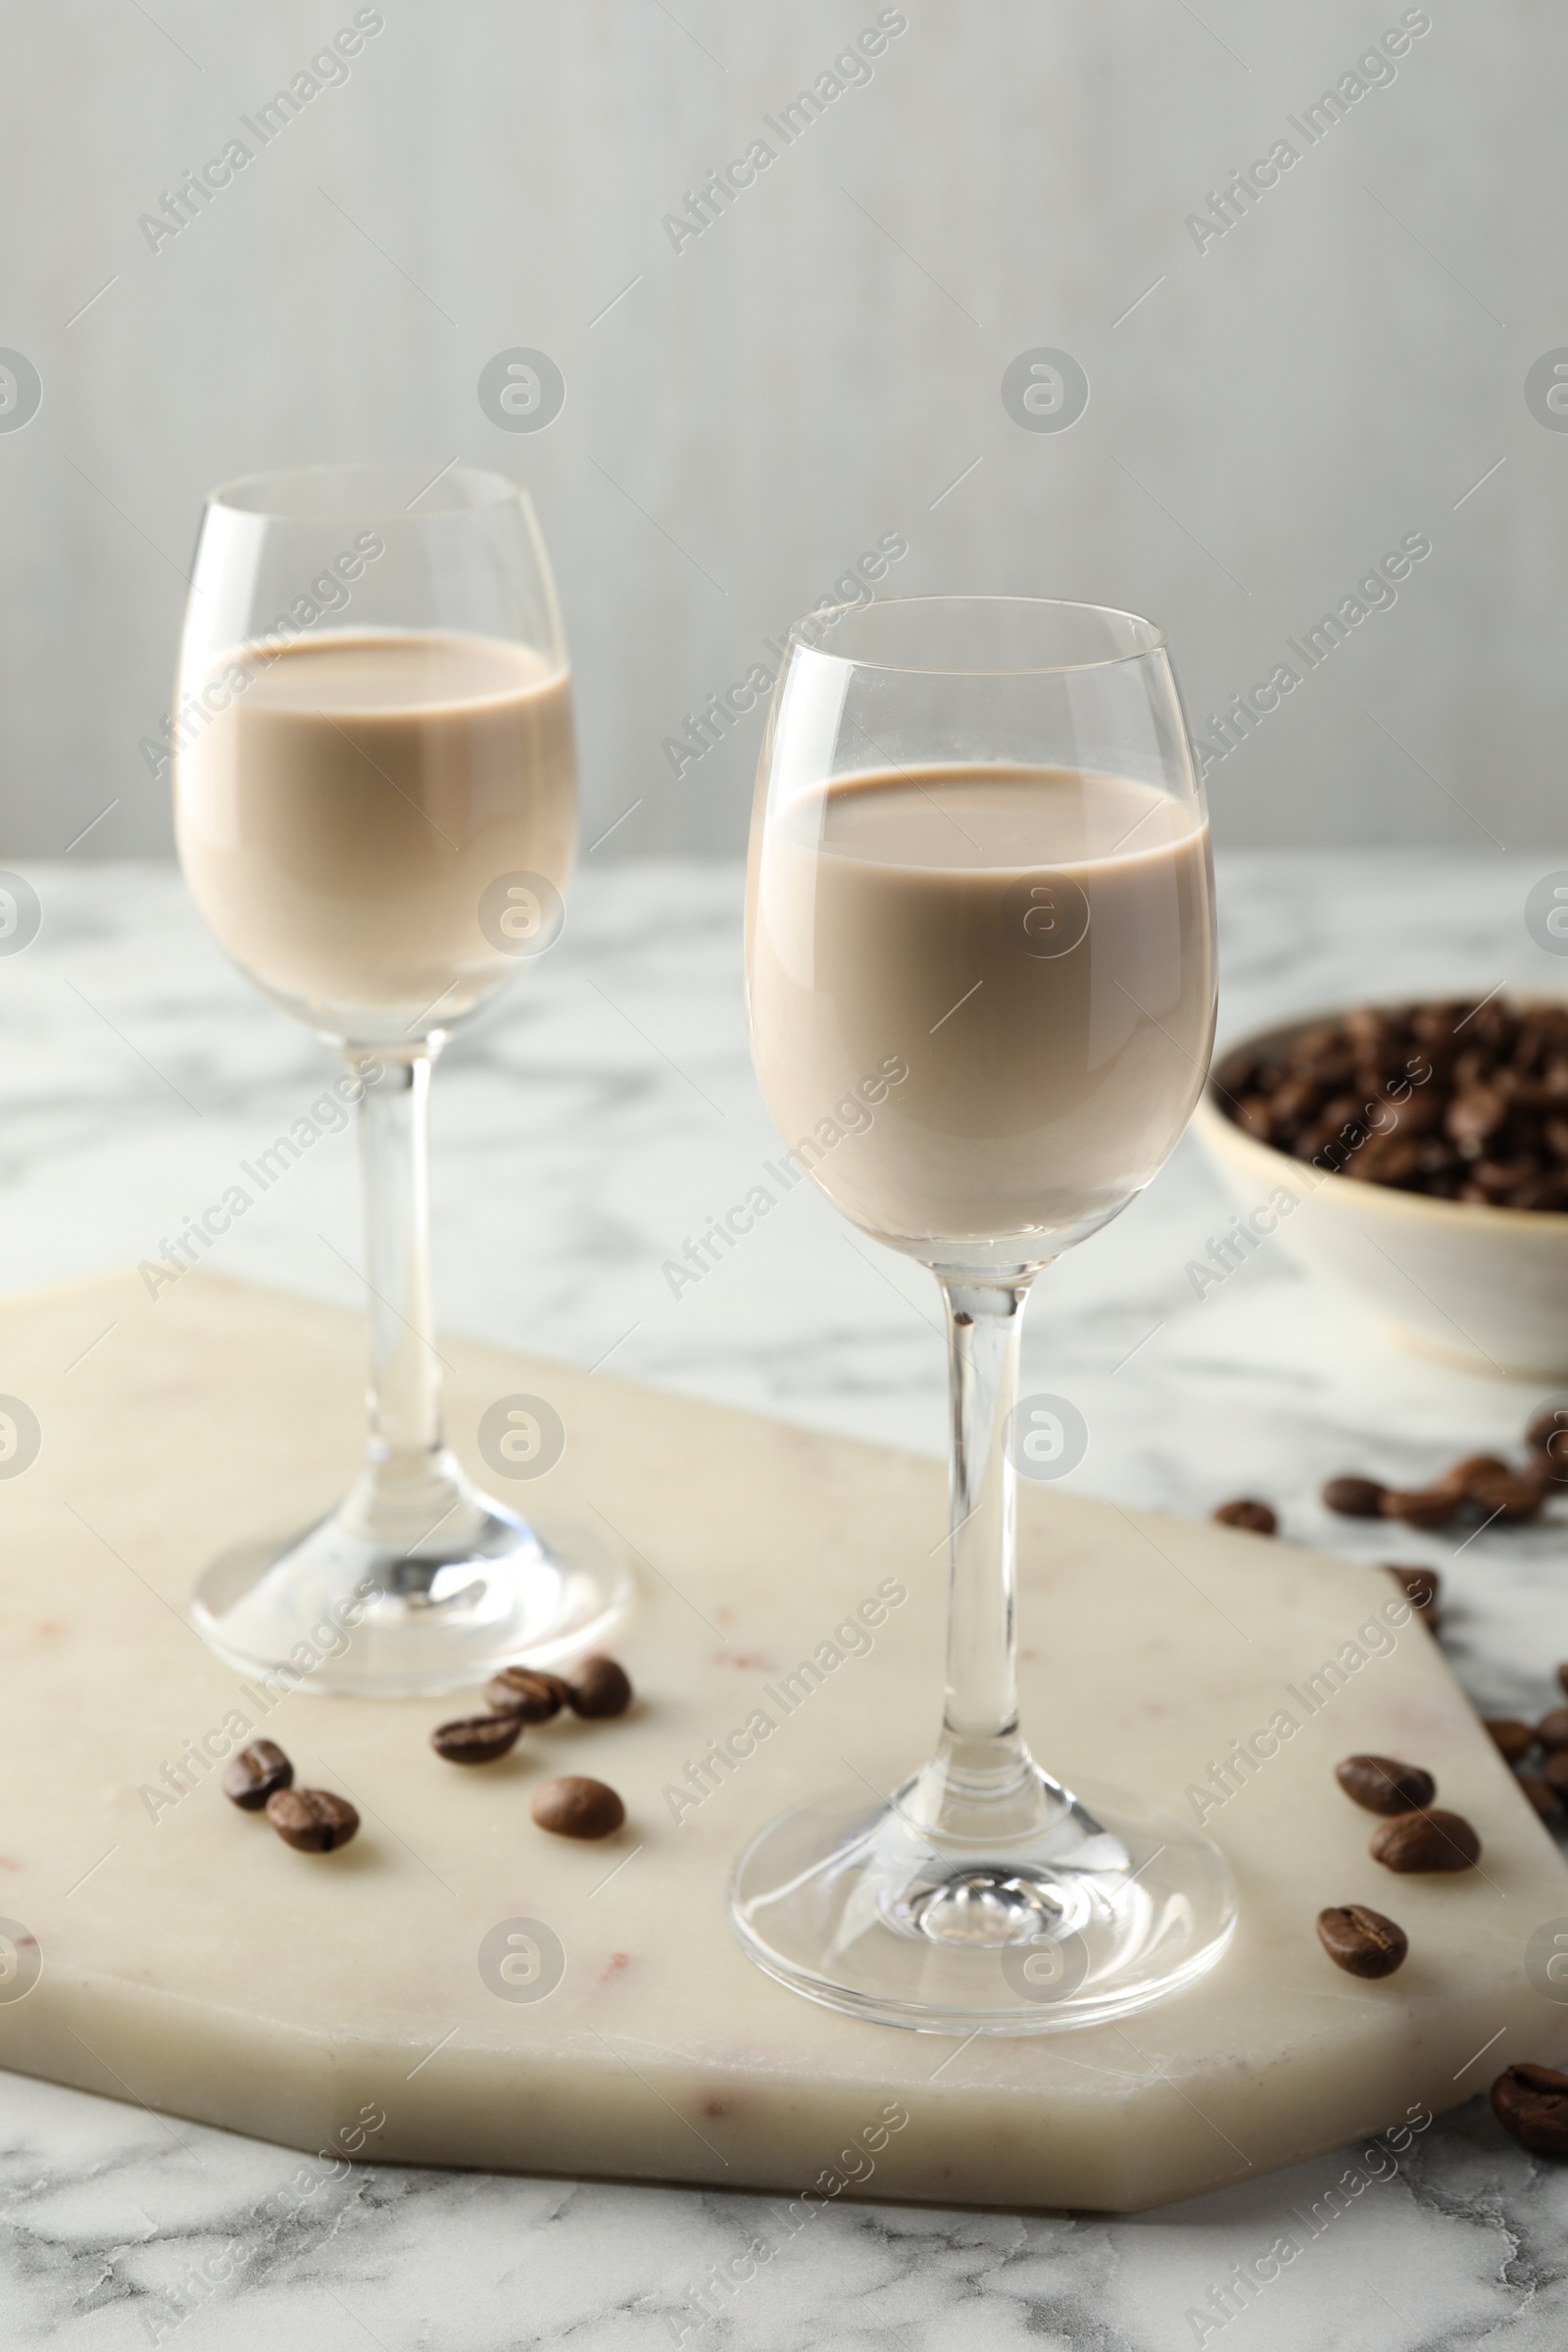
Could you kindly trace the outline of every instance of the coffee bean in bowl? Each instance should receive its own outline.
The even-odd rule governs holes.
[[[1408,1941],[1403,1930],[1384,1915],[1360,1903],[1327,1908],[1319,1913],[1316,1924],[1318,1936],[1330,1958],[1348,1972],[1363,1979],[1380,1979],[1396,1972],[1408,1953]]]
[[[1223,1058],[1218,1073],[1227,1116],[1248,1134],[1324,1171],[1434,1198],[1540,1211],[1568,1209],[1568,1004],[1515,1004],[1494,997],[1480,1004],[1458,1000],[1352,1010],[1265,1038]]]

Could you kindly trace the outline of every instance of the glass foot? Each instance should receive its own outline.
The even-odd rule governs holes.
[[[505,1663],[551,1664],[604,1642],[627,1606],[632,1583],[629,1562],[615,1543],[585,1527],[557,1527],[547,1539],[521,1518],[462,1481],[454,1506],[428,1534],[405,1547],[364,1508],[363,1484],[338,1511],[288,1544],[251,1543],[223,1552],[205,1572],[193,1597],[192,1620],[215,1652],[247,1676],[279,1675],[297,1689],[324,1695],[431,1695],[476,1686]]]
[[[1067,1800],[1041,1775],[1058,1809],[1048,1830],[980,1848],[935,1838],[914,1818],[923,1776],[870,1811],[851,1796],[798,1809],[769,1824],[744,1851],[731,1881],[729,1916],[742,1946],[760,1967],[798,1993],[852,2015],[930,2033],[1022,2034],[1055,2032],[1132,2013],[1191,1983],[1220,1959],[1234,1930],[1237,1893],[1224,1856],[1195,1831],[1118,1791],[1090,1788]]]

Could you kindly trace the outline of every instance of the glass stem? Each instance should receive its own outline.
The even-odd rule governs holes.
[[[1007,1443],[1017,1395],[1020,1338],[1029,1284],[975,1285],[940,1278],[948,1313],[951,1394],[950,1614],[944,1724],[937,1757],[926,1775],[922,1818],[935,1835],[962,1839],[1030,1837],[1049,1827],[1070,1800],[1037,1770],[1019,1729],[1015,1669],[1015,1473]]]
[[[376,1542],[412,1548],[439,1527],[442,1537],[459,1533],[453,1517],[462,1509],[462,1478],[444,1443],[440,1367],[434,1342],[429,1235],[427,1095],[437,1047],[423,1042],[403,1051],[345,1049],[348,1069],[362,1082],[359,1127],[364,1183],[369,1356],[368,1392],[368,1435],[366,1469],[346,1508]]]

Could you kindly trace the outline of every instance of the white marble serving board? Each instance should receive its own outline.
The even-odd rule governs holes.
[[[467,1458],[483,1408],[518,1390],[551,1397],[569,1432],[564,1460],[523,1493],[540,1519],[601,1515],[637,1548],[642,1591],[619,1646],[641,1693],[630,1719],[540,1728],[499,1766],[461,1772],[431,1755],[426,1731],[461,1704],[283,1698],[266,1712],[196,1639],[182,1606],[205,1557],[241,1536],[298,1525],[331,1501],[358,1444],[361,1329],[344,1311],[195,1272],[154,1299],[133,1273],[10,1301],[0,1311],[0,1388],[37,1414],[42,1449],[23,1475],[0,1479],[0,1911],[36,1938],[42,1973],[25,1998],[0,2001],[0,2064],[316,2151],[334,2145],[400,2161],[721,2183],[798,2195],[819,2181],[879,2198],[1129,2210],[1245,2179],[1473,2094],[1494,2069],[1465,2070],[1482,2043],[1545,2059],[1568,2050],[1568,2012],[1530,1989],[1522,1958],[1531,1932],[1568,1909],[1568,1875],[1419,1622],[1405,1624],[1310,1718],[1302,1687],[1394,1594],[1381,1572],[1282,1544],[1032,1489],[1022,1498],[1024,1713],[1038,1748],[1060,1770],[1126,1782],[1178,1810],[1234,1741],[1293,1711],[1302,1728],[1206,1822],[1237,1869],[1243,1915],[1233,1949],[1204,1982],[1120,2028],[966,2044],[855,2023],[806,2004],[753,1971],[728,1936],[722,1886],[735,1850],[775,1809],[854,1774],[885,1788],[931,1739],[941,1665],[943,1482],[936,1464],[465,1343],[447,1342],[454,1439]],[[1484,1868],[1461,1878],[1393,1879],[1366,1856],[1372,1821],[1338,1792],[1332,1762],[1361,1747],[1422,1760],[1485,1838]],[[294,1755],[301,1780],[350,1794],[366,1826],[340,1856],[301,1857],[194,1770],[165,1772],[237,1708]],[[1362,1984],[1328,1964],[1311,1929],[1321,1905],[1358,1899],[1389,1909],[1409,1931],[1412,1958],[1387,1984]],[[550,1839],[529,1821],[530,1792],[550,1770],[590,1770],[621,1789],[628,1826],[601,1845]],[[543,1921],[562,1941],[565,1974],[545,2000],[500,1999],[478,1967],[485,1936],[517,1918]],[[786,1718],[778,1684],[888,1579],[909,1596]],[[778,1716],[775,1734],[677,1824],[667,1789],[759,1705]]]

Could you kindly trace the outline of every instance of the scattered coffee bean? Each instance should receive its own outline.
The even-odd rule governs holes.
[[[1459,1505],[1456,1497],[1437,1490],[1385,1490],[1380,1506],[1384,1518],[1396,1519],[1417,1530],[1432,1532],[1446,1526],[1453,1517]]]
[[[1544,1775],[1520,1771],[1516,1776],[1522,1788],[1542,1819],[1548,1823],[1555,1821],[1562,1808],[1562,1794]]]
[[[1387,1822],[1374,1834],[1368,1848],[1373,1858],[1396,1873],[1454,1872],[1473,1867],[1480,1857],[1481,1843],[1472,1826],[1456,1813],[1440,1810],[1406,1812]]]
[[[454,1763],[471,1765],[488,1763],[508,1753],[520,1737],[524,1721],[519,1714],[491,1714],[486,1716],[455,1720],[437,1727],[430,1735],[430,1742],[437,1754]]]
[[[1389,1517],[1425,1531],[1442,1530],[1461,1511],[1484,1523],[1525,1524],[1537,1517],[1551,1487],[1554,1471],[1542,1454],[1518,1470],[1496,1454],[1479,1453],[1462,1457],[1427,1488],[1400,1490],[1388,1488],[1378,1481],[1348,1475],[1330,1481],[1322,1491],[1325,1504],[1347,1516]],[[1568,1428],[1564,1431],[1561,1478],[1568,1483]]]
[[[1528,1724],[1513,1718],[1483,1718],[1485,1728],[1504,1757],[1511,1763],[1519,1763],[1535,1744],[1535,1734]]]
[[[536,1793],[531,1809],[534,1822],[544,1830],[575,1838],[592,1839],[604,1838],[622,1826],[625,1817],[623,1803],[617,1793],[604,1783],[581,1776],[564,1776],[547,1781]]]
[[[595,1655],[583,1661],[569,1690],[569,1703],[578,1716],[586,1718],[607,1718],[621,1715],[629,1705],[633,1694],[629,1679],[618,1663],[607,1656]]]
[[[1274,1536],[1278,1525],[1277,1515],[1268,1504],[1252,1498],[1238,1498],[1217,1506],[1211,1515],[1214,1522],[1263,1536]]]
[[[1355,1475],[1344,1475],[1329,1480],[1322,1489],[1322,1500],[1327,1508],[1341,1515],[1368,1518],[1380,1517],[1386,1489],[1380,1482]]]
[[[1437,1483],[1437,1491],[1450,1494],[1459,1500],[1473,1499],[1473,1482],[1498,1476],[1511,1476],[1509,1465],[1498,1456],[1490,1454],[1475,1454],[1463,1458],[1450,1467]]]
[[[1546,1755],[1541,1769],[1541,1777],[1561,1795],[1568,1796],[1568,1750],[1558,1750]]]
[[[1557,1679],[1561,1688],[1568,1693],[1568,1660],[1558,1664],[1555,1670]]]
[[[1536,1738],[1539,1743],[1549,1750],[1568,1748],[1568,1707],[1558,1707],[1547,1712],[1536,1726]]]
[[[569,1701],[569,1688],[562,1677],[540,1670],[517,1666],[504,1668],[485,1685],[485,1700],[494,1712],[516,1716],[521,1722],[534,1723],[548,1720]]]
[[[1453,1200],[1560,1212],[1568,1201],[1568,1008],[1513,1004],[1495,998],[1481,1005],[1461,1001],[1355,1008],[1342,1017],[1315,1022],[1262,1053],[1233,1054],[1219,1067],[1228,1114],[1254,1138],[1331,1174]]]
[[[1492,2085],[1491,2102],[1497,2121],[1514,2141],[1534,2154],[1555,2157],[1568,2156],[1568,2075],[1534,2063],[1519,2063],[1508,2068]]]
[[[1428,1807],[1436,1792],[1436,1782],[1428,1771],[1391,1758],[1369,1754],[1355,1754],[1341,1761],[1334,1770],[1342,1789],[1363,1808],[1385,1815],[1399,1815]]]
[[[291,1786],[294,1768],[283,1750],[270,1740],[259,1739],[234,1755],[225,1766],[221,1783],[224,1793],[240,1808],[253,1811],[263,1810],[273,1792]]]
[[[1421,1565],[1398,1565],[1385,1562],[1388,1571],[1397,1582],[1411,1605],[1431,1622],[1435,1631],[1438,1621],[1437,1604],[1441,1589],[1440,1571]]]
[[[1486,1520],[1513,1524],[1523,1524],[1535,1518],[1541,1510],[1544,1496],[1543,1486],[1538,1480],[1509,1470],[1505,1466],[1499,1470],[1478,1471],[1472,1476],[1466,1496],[1482,1513]]]
[[[1407,1956],[1408,1942],[1404,1931],[1384,1915],[1359,1903],[1323,1909],[1316,1921],[1318,1936],[1330,1958],[1341,1968],[1362,1979],[1378,1979],[1394,1974]]]
[[[316,1789],[287,1788],[276,1791],[269,1798],[266,1809],[269,1821],[284,1841],[297,1850],[318,1852],[333,1850],[351,1840],[361,1825],[356,1807],[331,1793]]]

